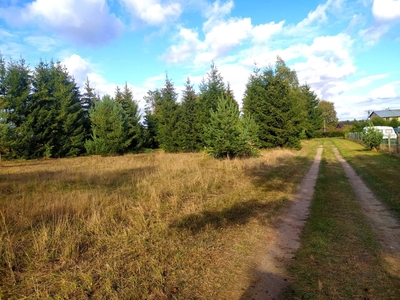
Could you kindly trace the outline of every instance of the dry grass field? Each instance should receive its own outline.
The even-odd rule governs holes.
[[[286,205],[291,198],[297,185],[310,165],[319,141],[305,142],[301,151],[279,150],[264,151],[262,157],[243,160],[215,160],[200,154],[166,154],[162,152],[118,157],[104,157],[94,156],[69,159],[1,162],[0,174],[0,298],[15,299],[27,298],[82,299],[237,299],[249,283],[254,256],[271,221]]]

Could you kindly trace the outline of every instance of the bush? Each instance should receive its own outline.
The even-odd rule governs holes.
[[[367,127],[366,131],[361,134],[361,138],[366,147],[372,150],[373,148],[378,149],[379,149],[379,147],[382,142],[383,137],[383,133],[377,129],[372,126],[372,124],[371,124]]]

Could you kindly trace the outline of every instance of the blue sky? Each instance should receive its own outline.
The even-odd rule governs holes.
[[[400,0],[361,0],[259,1],[237,0],[216,1],[202,0],[94,0],[0,0],[0,52],[7,58],[17,59],[21,56],[33,67],[41,60],[62,61],[81,87],[87,76],[99,93],[114,94],[116,85],[123,86],[127,81],[137,100],[143,107],[143,97],[148,90],[163,86],[166,72],[180,92],[188,75],[196,87],[207,73],[213,60],[226,81],[230,83],[237,101],[241,103],[246,83],[255,63],[260,67],[273,65],[278,55],[286,61],[287,65],[296,70],[301,83],[308,83],[321,99],[334,102],[340,120],[366,118],[367,111],[400,108]]]

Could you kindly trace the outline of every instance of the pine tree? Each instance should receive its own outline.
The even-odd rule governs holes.
[[[178,126],[179,128],[180,146],[183,152],[194,152],[200,150],[201,146],[199,134],[197,124],[197,118],[198,106],[197,97],[189,78],[188,76],[185,86],[185,90],[183,90],[182,95],[181,114],[180,121]]]
[[[257,67],[250,77],[246,88],[243,106],[244,113],[251,116],[259,127],[259,135],[261,146],[266,148],[275,147],[283,147],[300,148],[300,140],[303,129],[303,120],[305,116],[304,107],[304,101],[298,97],[298,81],[296,73],[288,68],[283,61],[278,56],[275,68],[267,68],[261,73]]]
[[[306,116],[305,133],[307,138],[311,138],[315,137],[315,132],[322,128],[322,113],[318,107],[319,103],[319,100],[317,96],[310,88],[307,84],[300,87],[300,92],[302,96],[305,100],[305,106],[307,117]]]
[[[210,117],[210,111],[215,111],[217,107],[217,104],[220,98],[223,97],[233,105],[238,105],[234,99],[233,94],[231,90],[226,88],[223,78],[213,61],[210,71],[207,74],[207,80],[203,80],[199,87],[200,89],[199,101],[198,122],[198,130],[200,134],[200,140],[204,143],[204,138],[203,134],[204,126],[209,123]]]
[[[143,97],[146,103],[144,121],[144,130],[143,134],[144,146],[146,148],[156,149],[159,147],[158,136],[157,137],[158,131],[158,122],[156,114],[158,110],[158,104],[161,100],[161,93],[158,89],[154,91],[149,90],[146,96]]]
[[[84,111],[86,116],[88,116],[88,112],[91,107],[93,107],[98,100],[98,97],[96,93],[94,88],[91,87],[90,82],[88,77],[87,77],[84,88],[84,92],[80,100],[81,105]]]
[[[138,104],[133,98],[132,92],[129,88],[127,82],[124,87],[123,92],[117,87],[115,99],[118,103],[120,103],[124,110],[127,117],[128,123],[128,136],[131,142],[128,148],[135,151],[139,150],[142,146],[142,131],[141,127],[139,123],[140,118]]]
[[[157,139],[159,143],[161,148],[167,152],[179,152],[178,129],[178,125],[179,107],[177,103],[177,94],[173,85],[170,79],[166,76],[165,87],[161,89],[160,93],[160,97],[158,103],[156,103],[156,108],[155,115],[157,119]]]
[[[80,98],[79,91],[73,78],[69,75],[67,70],[59,63],[50,62],[49,63],[41,61],[35,68],[32,81],[33,91],[28,108],[29,112],[23,125],[23,143],[25,147],[21,155],[27,158],[56,157],[75,156],[81,154],[84,150],[84,140],[87,135],[84,125],[84,112],[80,104]]]
[[[88,132],[86,127],[87,121],[84,110],[80,102],[81,97],[77,86],[73,78],[68,73],[67,69],[59,63],[52,66],[53,71],[55,73],[54,97],[59,103],[59,110],[57,118],[59,136],[54,149],[53,157],[72,157],[80,155],[85,151],[84,142],[88,136]]]
[[[3,96],[4,98],[6,94],[6,76],[7,72],[6,67],[6,62],[4,58],[0,52],[0,98],[1,100]],[[1,105],[1,101],[0,103]]]
[[[126,152],[131,141],[128,136],[128,122],[126,114],[122,106],[108,95],[106,95],[93,107],[89,111],[92,127],[93,137],[92,135],[92,140],[87,140],[85,146],[88,154],[113,155],[122,154]]]

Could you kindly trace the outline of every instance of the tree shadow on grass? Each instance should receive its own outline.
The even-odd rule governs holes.
[[[19,187],[28,186],[33,184],[49,186],[62,190],[91,190],[106,189],[104,190],[114,189],[124,185],[135,185],[136,182],[146,177],[155,172],[156,168],[154,167],[145,167],[143,168],[129,168],[113,171],[109,171],[103,170],[96,173],[92,173],[88,174],[81,172],[57,170],[55,171],[39,171],[23,172],[8,174],[0,174],[0,182],[6,190],[10,194],[15,186]]]
[[[298,171],[296,166],[304,166],[305,169],[309,169],[313,160],[307,157],[299,157],[278,158],[275,165],[261,165],[260,167],[252,168],[246,170],[246,175],[252,178],[253,185],[257,188],[262,188],[266,192],[277,191],[281,191],[283,186],[289,183],[293,183],[297,180],[293,175]],[[306,170],[304,170],[305,175]]]
[[[207,227],[211,227],[215,229],[246,224],[252,219],[256,219],[263,223],[269,220],[278,204],[275,202],[266,202],[264,203],[258,200],[253,199],[248,201],[236,203],[229,207],[219,211],[204,210],[200,213],[190,214],[181,218],[171,226],[181,230],[188,230],[195,234]]]

